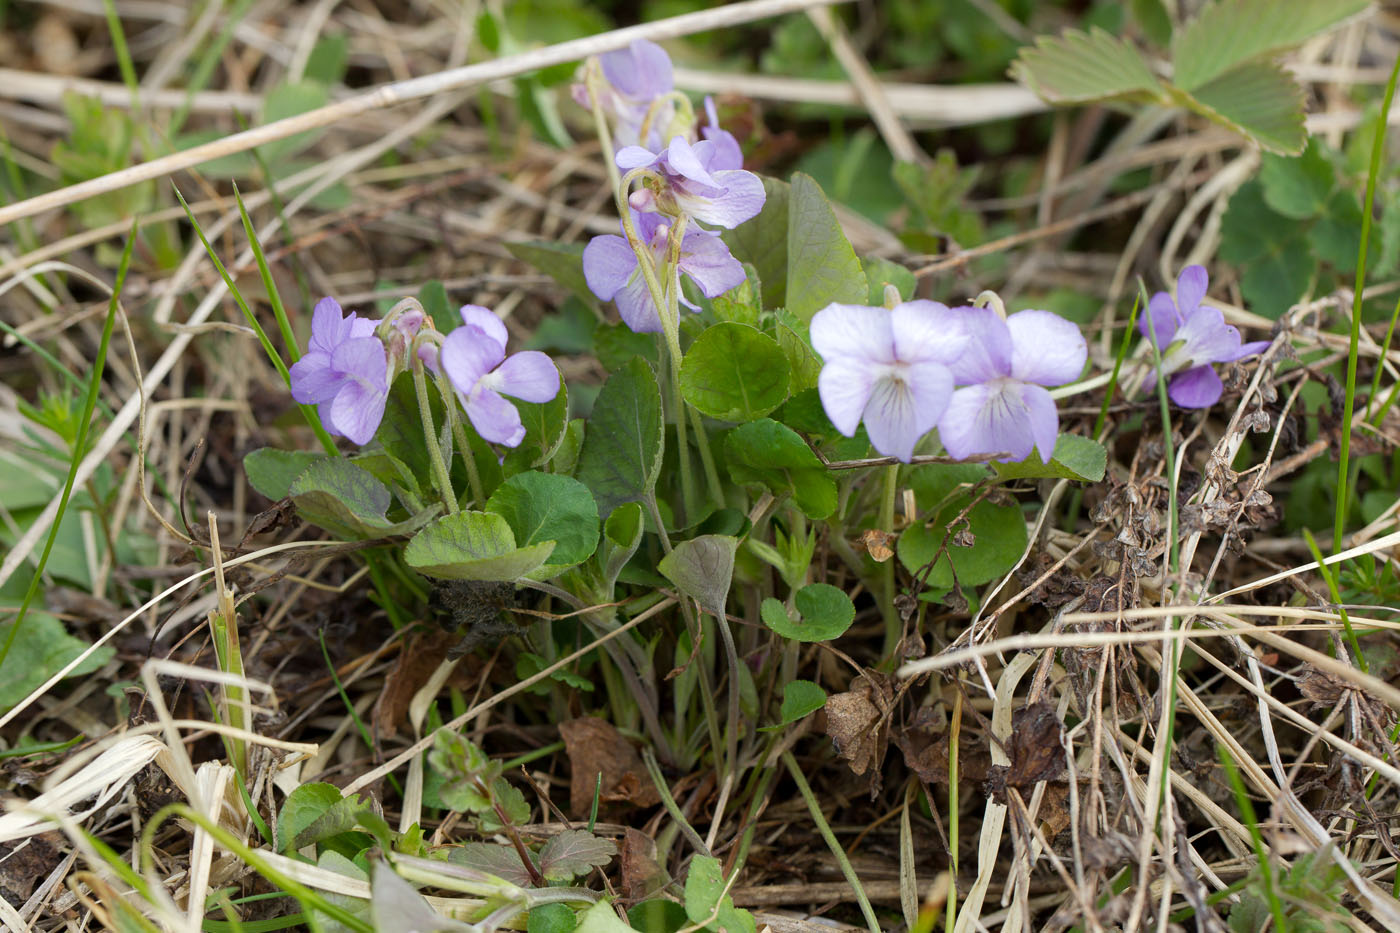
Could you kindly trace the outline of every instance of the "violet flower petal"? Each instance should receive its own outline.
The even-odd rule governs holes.
[[[492,310],[479,305],[465,305],[460,308],[459,313],[464,324],[476,327],[482,331],[504,349],[508,340],[508,332],[503,322]]]
[[[1176,304],[1166,292],[1157,292],[1151,298],[1145,312],[1138,317],[1138,329],[1142,336],[1151,341],[1155,330],[1157,347],[1164,352],[1173,339],[1182,322]]]
[[[624,171],[646,166],[650,166],[657,162],[660,157],[650,150],[638,145],[631,145],[620,148],[615,156],[615,161],[618,167]]]
[[[713,144],[701,143],[694,148],[681,136],[675,136],[669,144],[665,156],[668,168],[672,172],[692,181],[714,188],[724,187],[722,182],[711,176],[702,157],[706,155],[712,155]],[[696,151],[701,145],[707,149]]]
[[[962,327],[960,317],[944,304],[930,300],[914,300],[896,305],[889,316],[894,357],[907,362],[922,362],[951,363],[966,351],[969,337]]]
[[[353,380],[347,382],[331,403],[330,419],[339,432],[356,444],[363,445],[373,438],[383,418],[387,397],[386,393],[380,392],[360,381]]]
[[[957,389],[938,423],[940,438],[949,455],[957,459],[965,459],[978,454],[1003,453],[1008,461],[1024,461],[1035,445],[1033,409],[1027,403],[1025,390],[1039,388],[1008,379],[998,379]]]
[[[1218,401],[1222,393],[1223,387],[1222,381],[1210,364],[1197,366],[1173,375],[1168,386],[1168,395],[1177,405],[1187,408],[1206,408]]]
[[[965,351],[948,364],[957,385],[970,385],[1010,376],[1012,361],[1012,337],[1006,322],[992,308],[968,306],[954,309],[959,326],[969,338]]]
[[[854,436],[874,392],[876,372],[865,360],[853,357],[834,356],[827,359],[819,374],[818,381],[818,391],[826,414],[838,431],[848,437]]]
[[[856,359],[867,365],[871,363],[891,363],[895,361],[891,313],[883,308],[833,303],[815,313],[809,325],[810,340],[813,348],[829,365],[833,360],[847,357]]]
[[[1241,338],[1237,329],[1224,323],[1223,313],[1219,309],[1208,305],[1202,305],[1189,317],[1175,335],[1174,342],[1181,341],[1181,348],[1165,355],[1171,358],[1184,356],[1193,364],[1202,364],[1229,359],[1239,352],[1241,345]]]
[[[1232,362],[1262,353],[1271,345],[1272,341],[1268,340],[1255,341],[1242,344],[1237,352],[1229,360],[1222,360],[1222,362]]]
[[[522,351],[507,357],[497,369],[486,377],[485,387],[528,402],[539,403],[550,401],[558,394],[561,375],[547,354],[537,351]]]
[[[1029,431],[1042,462],[1049,463],[1052,458],[1059,431],[1059,421],[1054,399],[1047,390],[1038,385],[1025,384],[1021,385],[1021,397],[1028,413]]]
[[[888,376],[876,382],[863,415],[863,420],[872,444],[880,454],[908,462],[918,441],[935,426],[947,405],[953,390],[952,376],[946,367],[938,363],[929,362],[908,366],[899,377]]]
[[[599,57],[604,77],[618,91],[635,100],[650,100],[670,92],[674,87],[673,67],[668,54],[656,43],[644,39],[635,41],[626,48],[606,53]]]
[[[345,338],[340,333],[344,326],[342,308],[334,298],[327,296],[318,301],[313,309],[310,340],[308,345],[311,352],[319,351],[328,354],[332,352],[335,345]]]
[[[1182,320],[1189,319],[1207,293],[1209,281],[1206,269],[1199,265],[1192,265],[1183,269],[1179,275],[1176,299],[1178,314]]]
[[[733,228],[757,215],[762,209],[766,196],[762,180],[752,173],[740,170],[715,171],[712,176],[724,190],[721,194],[710,196],[693,194],[676,187],[673,191],[676,202],[682,211],[703,222],[726,228]]]
[[[602,235],[593,238],[585,247],[582,258],[583,272],[589,288],[600,300],[610,300],[624,286],[638,269],[637,256],[623,237],[614,235]]]
[[[330,367],[341,374],[348,381],[354,381],[380,392],[387,392],[387,352],[382,342],[376,337],[359,337],[342,342],[331,356]]]
[[[1059,386],[1077,379],[1083,371],[1087,358],[1087,344],[1077,325],[1051,312],[1042,310],[1026,310],[1009,315],[1006,322],[1012,341],[1011,375],[1017,379],[1045,386]]]
[[[291,394],[296,401],[303,404],[315,404],[333,398],[343,382],[343,378],[331,368],[331,358],[328,353],[320,351],[310,351],[290,367],[291,387]]]
[[[613,298],[623,322],[633,331],[639,333],[659,333],[663,330],[657,308],[651,298],[649,290],[639,269],[621,290],[616,292]]]
[[[480,379],[500,364],[504,357],[504,351],[501,345],[476,326],[467,325],[453,330],[444,340],[439,356],[440,364],[454,388],[460,393],[469,395]]]
[[[704,295],[711,298],[724,293],[744,282],[746,274],[742,265],[731,253],[727,245],[717,237],[696,231],[687,233],[683,240],[679,268],[697,284]]]
[[[512,447],[518,446],[526,433],[516,407],[498,393],[489,389],[483,389],[461,400],[468,417],[477,433],[486,441]]]

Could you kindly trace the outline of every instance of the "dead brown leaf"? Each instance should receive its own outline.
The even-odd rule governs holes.
[[[620,866],[623,895],[630,900],[640,901],[664,885],[668,878],[656,860],[657,852],[655,841],[638,830],[628,827],[625,831],[621,849]]]
[[[840,756],[847,760],[852,772],[859,776],[874,768],[877,772],[886,752],[888,737],[888,723],[893,701],[893,691],[887,679],[873,671],[868,671],[852,680],[849,691],[831,696],[826,701],[827,733],[832,739]]]
[[[1006,749],[1011,762],[1009,766],[994,766],[990,771],[989,777],[994,797],[1000,801],[1005,800],[1005,788],[1012,787],[1025,791],[1040,782],[1057,780],[1065,773],[1067,762],[1061,740],[1063,728],[1052,704],[1044,701],[1015,710],[1012,717],[1012,728]]]
[[[382,740],[396,736],[400,727],[404,723],[412,697],[426,683],[458,639],[454,635],[438,630],[428,629],[410,639],[386,678],[384,686],[373,709],[372,718],[376,735]]]
[[[571,766],[570,803],[571,815],[579,819],[589,815],[600,773],[602,777],[600,799],[606,803],[625,803],[643,807],[652,806],[660,802],[659,794],[650,779],[636,749],[608,721],[595,717],[585,717],[560,723],[559,728]]]

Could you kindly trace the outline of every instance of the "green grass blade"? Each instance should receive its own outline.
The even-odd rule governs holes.
[[[1274,881],[1272,869],[1258,825],[1258,819],[1234,760],[1222,743],[1218,748],[1219,757],[1241,812],[1242,820],[1249,831],[1274,923],[1274,929],[1282,933],[1286,933],[1290,928]]]
[[[113,0],[102,0],[114,52],[123,81],[132,96],[133,110],[136,110],[139,103],[139,85],[134,65],[115,4]]]
[[[1348,477],[1350,448],[1355,401],[1358,353],[1367,257],[1375,198],[1386,133],[1386,121],[1400,74],[1400,58],[1396,59],[1390,74],[1381,109],[1377,117],[1379,122],[1372,147],[1363,204],[1356,273],[1353,289],[1353,300],[1346,375],[1346,387],[1339,454],[1337,496],[1333,532],[1333,554],[1341,552],[1349,499]]]
[[[261,277],[290,358],[294,364],[301,357],[298,345],[274,279],[272,275],[259,239],[253,226],[238,188],[235,183],[234,192],[244,229],[259,269]]]
[[[175,194],[206,251],[246,319],[258,338],[266,354],[290,390],[291,384],[289,370],[223,264],[209,242],[195,216],[179,190],[175,188]],[[307,422],[316,433],[326,451],[333,456],[337,456],[338,452],[333,441],[322,425],[318,414],[313,406],[302,404],[300,407]]]
[[[1303,533],[1309,549],[1328,588],[1333,603],[1337,604],[1346,637],[1354,655],[1357,667],[1364,673],[1369,673],[1367,660],[1361,651],[1358,639],[1351,624],[1346,609],[1341,606],[1341,598],[1336,576],[1333,568],[1324,563],[1324,557],[1313,535],[1308,529],[1304,528]]]
[[[131,232],[120,260],[96,359],[88,382],[84,408],[73,450],[72,459],[54,519],[50,526],[44,547],[23,600],[0,652],[0,669],[2,669],[25,619],[29,607],[37,594],[75,483],[75,476],[86,448],[117,313],[120,296],[129,267],[138,232],[138,221],[133,220]]]

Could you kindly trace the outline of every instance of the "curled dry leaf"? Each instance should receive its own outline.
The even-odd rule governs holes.
[[[586,817],[590,812],[599,774],[602,774],[600,798],[603,803],[626,803],[643,807],[652,806],[660,802],[659,794],[647,774],[638,752],[611,724],[601,718],[585,717],[560,723],[559,728],[571,764],[570,805],[571,815],[577,818]]]
[[[1064,748],[1061,743],[1063,728],[1053,706],[1046,701],[1020,708],[1013,713],[1011,734],[1005,747],[1012,763],[1008,766],[995,766],[990,770],[989,779],[993,795],[999,802],[1005,800],[1005,789],[1011,786],[1023,791],[1040,782],[1057,780],[1064,774],[1067,766]]]
[[[878,786],[878,770],[885,754],[888,738],[888,723],[893,701],[893,691],[887,679],[872,670],[854,678],[849,691],[831,696],[826,701],[827,733],[832,739],[839,755],[847,761],[852,771],[859,776],[874,768],[876,773],[873,779]]]
[[[863,547],[873,560],[879,563],[887,562],[894,554],[894,546],[897,536],[888,532],[877,529],[868,529],[862,533],[860,540]]]

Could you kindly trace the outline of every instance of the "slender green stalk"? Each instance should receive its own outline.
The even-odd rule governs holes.
[[[115,324],[122,291],[138,233],[139,222],[135,220],[119,263],[97,354],[88,383],[84,407],[73,448],[70,466],[56,512],[39,559],[23,599],[0,651],[0,670],[2,670],[32,603],[41,585],[44,573],[75,485],[76,473],[86,450],[105,365]]]
[[[318,634],[321,650],[330,676],[339,696],[346,708],[366,748],[371,750],[375,749],[375,742],[368,728],[356,710],[343,685],[329,654],[325,639],[325,630],[321,629]],[[391,772],[386,776],[396,792],[402,796],[403,790],[395,775]]]
[[[1168,603],[1172,577],[1178,570],[1178,485],[1175,464],[1175,456],[1165,375],[1162,371],[1162,349],[1158,343],[1155,328],[1148,327],[1156,369],[1156,381],[1163,435],[1163,441],[1169,499],[1167,530],[1168,558],[1162,593],[1163,606]],[[1172,638],[1170,644],[1165,648],[1163,678],[1166,683],[1166,726],[1163,737],[1168,755],[1174,742],[1175,711],[1180,661],[1180,641]],[[1160,801],[1165,800],[1170,791],[1169,781],[1170,768],[1163,768]],[[1175,631],[1177,624],[1176,616],[1171,616],[1166,621],[1168,629]],[[1140,282],[1140,298],[1145,299],[1145,289]],[[1154,818],[1160,817],[1160,811]]]
[[[1361,650],[1357,636],[1351,624],[1347,610],[1343,607],[1336,576],[1332,568],[1324,562],[1324,557],[1311,531],[1304,527],[1303,534],[1309,549],[1314,559],[1318,564],[1318,570],[1327,585],[1333,603],[1337,605],[1346,638],[1354,656],[1357,667],[1364,673],[1369,673],[1367,660]]]
[[[270,303],[286,346],[289,358],[295,363],[300,359],[300,352],[297,341],[263,250],[236,183],[233,190],[250,248],[254,255]]]
[[[461,419],[457,417],[452,401],[455,397],[455,392],[445,372],[440,369],[437,375],[437,384],[445,405],[447,417],[455,443],[458,448],[467,473],[474,504],[479,509],[483,507],[486,501],[483,485],[470,443]]]
[[[809,810],[819,831],[839,865],[843,874],[853,890],[871,933],[880,933],[880,926],[868,899],[850,861],[822,813],[820,806],[791,752],[785,751],[781,757]]]
[[[175,192],[206,252],[263,348],[265,353],[289,389],[291,381],[289,370],[223,264],[207,239],[200,224],[179,190],[175,188]],[[300,408],[308,424],[312,428],[328,455],[338,457],[339,453],[333,440],[323,426],[315,406],[302,404]]]
[[[1116,390],[1122,366],[1129,348],[1142,302],[1143,295],[1140,290],[1134,300],[1129,320],[1120,341],[1114,364],[1106,390],[1105,397],[1096,420],[1092,434],[1095,439],[1099,438],[1106,422],[1108,411]]]
[[[1360,331],[1368,249],[1376,191],[1386,134],[1387,118],[1400,74],[1400,58],[1396,58],[1388,81],[1372,147],[1362,210],[1362,219],[1353,297],[1346,377],[1346,388],[1339,453],[1337,501],[1333,531],[1333,554],[1341,552],[1349,500],[1348,493],[1348,476],[1352,422],[1354,412]]]
[[[131,93],[134,113],[139,107],[139,83],[114,0],[102,0],[114,53],[116,57],[123,82]]]
[[[691,827],[675,800],[654,756],[649,748],[642,748],[642,755],[644,763],[660,797],[663,807],[671,817],[677,827],[700,855],[710,858],[711,852],[695,829]]]
[[[885,626],[885,635],[882,655],[891,665],[903,634],[903,624],[895,604],[896,588],[895,567],[896,561],[892,559],[884,562],[880,567],[880,573],[883,595],[880,606]],[[895,522],[894,516],[898,487],[899,466],[895,463],[885,468],[877,525],[880,531],[893,534]]]
[[[1221,743],[1218,747],[1218,755],[1241,812],[1243,822],[1249,831],[1261,877],[1274,922],[1274,929],[1280,933],[1287,933],[1290,927],[1274,881],[1272,866],[1259,829],[1258,819],[1234,760],[1227,748]]]
[[[1388,352],[1400,313],[1400,300],[1398,300],[1392,314],[1386,336],[1373,380],[1372,390],[1368,399],[1368,420],[1375,424],[1382,423],[1386,415],[1395,402],[1400,389],[1400,380],[1395,381],[1387,395],[1386,399],[1374,416],[1370,415],[1370,405],[1379,394],[1379,382],[1384,368],[1383,364]]]
[[[415,359],[411,364],[412,373],[425,440],[439,493],[449,514],[453,514],[459,511],[457,500],[433,422],[423,364]]]

